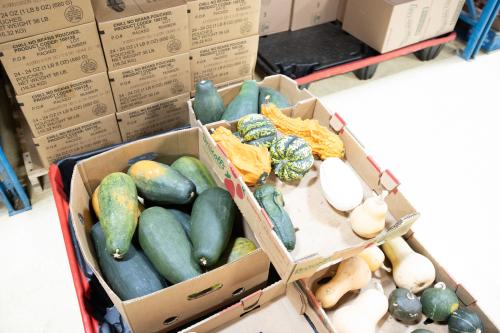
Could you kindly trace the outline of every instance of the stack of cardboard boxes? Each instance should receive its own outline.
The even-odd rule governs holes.
[[[0,59],[14,89],[19,106],[27,121],[32,132],[33,139],[45,168],[50,163],[61,158],[122,142],[115,115],[115,108],[106,72],[106,66],[95,24],[93,11],[89,0],[62,1],[58,0],[28,0],[20,2],[1,2],[0,7],[0,15],[2,22],[0,33]]]

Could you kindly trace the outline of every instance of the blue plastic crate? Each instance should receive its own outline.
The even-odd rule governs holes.
[[[26,211],[31,209],[31,204],[12,167],[6,157],[2,148],[0,146],[0,199],[7,209],[10,216]]]

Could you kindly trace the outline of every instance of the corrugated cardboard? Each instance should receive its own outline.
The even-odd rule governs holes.
[[[285,31],[288,31],[290,27],[293,2],[293,0],[261,0],[260,24],[259,33],[261,36],[268,35]]]
[[[161,0],[157,1],[137,0],[123,0],[124,11],[116,11],[106,1],[98,0],[93,0],[94,8],[103,47],[109,71],[120,69],[179,54],[188,52],[190,48],[187,7],[186,2],[182,0]]]
[[[117,109],[117,112],[121,112],[179,95],[190,91],[190,78],[189,55],[188,53],[157,60],[147,63],[115,71],[109,72],[109,75]]]
[[[120,143],[122,142],[115,115],[113,114],[107,116],[64,129],[44,136],[33,139],[43,163],[45,167],[49,167],[52,162],[71,156]]]
[[[299,103],[292,108],[282,110],[288,115],[305,119],[314,119],[334,132],[337,132],[344,143],[347,163],[359,177],[365,188],[365,198],[372,194],[372,190],[378,193],[386,189],[390,193],[385,199],[388,205],[387,228],[393,228],[389,234],[382,233],[375,239],[366,240],[359,237],[352,231],[346,215],[339,212],[329,205],[322,192],[318,176],[320,161],[316,161],[313,167],[298,184],[288,185],[270,176],[266,183],[274,184],[282,192],[286,209],[296,229],[297,245],[291,253],[287,251],[272,228],[272,224],[253,196],[247,196],[246,200],[236,201],[253,230],[262,247],[268,254],[274,266],[284,281],[290,282],[310,276],[320,269],[333,264],[358,253],[371,244],[382,242],[389,236],[405,234],[416,220],[419,215],[400,190],[396,190],[398,184],[390,172],[382,172],[372,161],[355,137],[340,119],[339,115],[333,115],[317,98]],[[220,122],[202,128],[208,144],[212,147],[214,160],[221,161],[224,168],[216,169],[220,177],[234,168],[209,133],[209,129],[224,126],[235,132],[236,122],[231,124]],[[240,175],[238,180],[247,193],[253,192],[244,183]],[[305,192],[307,196],[307,205],[303,204]]]
[[[83,25],[47,33],[15,41],[0,45],[0,59],[18,96],[24,94],[94,74],[106,71],[106,66],[95,24],[91,22]]]
[[[191,91],[194,91],[196,82],[203,80],[211,80],[216,84],[222,83],[230,81],[239,80],[243,77],[248,76],[253,76],[254,71],[257,58],[259,35],[214,45],[193,50],[190,52],[191,74]]]
[[[193,49],[250,36],[258,34],[259,26],[260,4],[260,0],[233,0],[217,1],[195,0],[188,0],[189,20],[189,24],[191,43],[191,48]]]
[[[81,123],[108,115],[115,112],[115,106],[107,74],[105,72],[80,79],[23,95],[17,96],[17,100],[20,105],[22,111],[29,124],[34,136],[38,137]]]
[[[269,261],[265,253],[259,249],[231,263],[210,271],[198,277],[171,286],[147,296],[127,301],[120,300],[105,281],[100,271],[89,232],[93,222],[89,205],[91,195],[102,179],[109,173],[128,170],[129,161],[145,154],[153,153],[157,155],[156,160],[166,163],[171,163],[179,157],[185,155],[197,156],[209,169],[211,173],[215,175],[214,169],[221,167],[209,157],[199,129],[195,128],[174,132],[126,144],[79,163],[75,169],[72,179],[70,199],[70,211],[77,240],[85,260],[122,316],[134,333],[147,333],[171,330],[206,312],[215,310],[219,306],[227,306],[250,294],[268,280]],[[245,237],[253,239],[253,235],[244,222]],[[200,291],[206,291],[199,298],[192,297]],[[221,187],[222,181],[215,176],[217,182]]]
[[[117,114],[118,123],[124,141],[130,141],[150,135],[189,125],[189,117],[187,103],[189,97],[188,93],[144,106],[128,111]]]
[[[0,44],[14,40],[28,37],[47,32],[61,29],[90,22],[93,22],[94,16],[90,0],[34,0],[12,1],[4,0],[0,2]]]
[[[310,300],[306,312],[313,323],[317,326],[323,325],[330,332],[334,332],[332,318],[333,313],[341,307],[348,304],[353,301],[358,293],[351,292],[344,296],[339,303],[332,309],[327,310],[323,309],[314,295],[314,291],[318,288],[318,281],[334,276],[338,266],[328,268],[316,273],[310,278],[300,282],[300,287]],[[436,282],[444,282],[446,286],[456,292],[461,304],[461,308],[466,308],[473,311],[479,315],[485,327],[485,332],[499,332],[499,330],[484,313],[475,301],[470,299],[470,294],[465,290],[463,286],[456,282],[420,243],[413,233],[407,240],[408,244],[418,253],[422,254],[432,261],[436,270]],[[388,315],[383,318],[377,326],[377,332],[381,333],[404,332],[409,332],[419,328],[429,330],[435,333],[449,333],[447,325],[431,323],[424,324],[425,316],[423,316],[420,322],[414,325],[406,325],[396,321],[393,317]],[[396,287],[392,278],[391,274],[383,270],[379,270],[374,274],[370,284],[361,290],[376,288],[376,284],[380,283],[384,290],[384,294],[388,297]]]
[[[266,77],[261,81],[257,83],[259,86],[272,88],[276,90],[286,97],[291,105],[294,106],[306,100],[313,100],[316,98],[306,89],[300,89],[295,81],[283,75],[275,75]],[[226,107],[236,96],[237,96],[241,88],[241,83],[237,83],[223,88],[219,88],[218,91]],[[188,102],[189,110],[189,120],[192,127],[199,126],[193,108],[194,98]]]
[[[344,16],[345,16],[345,12],[348,0],[339,0],[339,3],[337,13],[337,20],[341,22],[343,22]]]
[[[329,22],[337,20],[337,13],[339,2],[339,0],[294,0],[291,23],[291,30],[293,31]]]
[[[384,53],[452,31],[458,19],[458,14],[463,6],[464,0],[402,0],[398,1],[382,0],[375,0],[367,2],[362,0],[348,0],[343,25],[344,30],[380,52]]]

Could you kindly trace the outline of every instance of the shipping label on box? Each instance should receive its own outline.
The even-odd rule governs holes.
[[[259,35],[267,35],[281,32],[289,30],[290,26],[293,0],[263,0],[261,3],[260,22]]]
[[[188,108],[187,103],[190,94],[185,94],[154,103],[117,114],[118,123],[124,141],[131,141],[143,137],[173,129],[185,126],[189,124]]]
[[[33,139],[45,167],[49,167],[50,163],[67,157],[120,143],[122,142],[115,115],[113,114],[101,118],[84,123],[44,136]]]
[[[259,27],[260,5],[260,0],[216,0],[212,1],[202,0],[190,0],[188,3],[190,36],[192,49],[258,34]]]
[[[108,21],[100,21],[98,13],[97,15],[99,30],[108,67],[110,71],[124,68],[162,58],[188,52],[190,47],[188,24],[187,5],[182,5],[143,14],[125,17]]]
[[[291,30],[293,31],[317,25],[337,20],[337,13],[339,4],[339,0],[294,0],[291,24]]]
[[[106,71],[106,66],[95,24],[92,22],[84,25],[51,32],[15,41],[0,45],[0,58],[11,81],[17,96],[94,74]]]
[[[24,38],[47,32],[66,28],[91,22],[94,20],[94,15],[90,0],[34,0],[12,1],[4,0],[0,2],[0,44],[10,41]]]
[[[259,35],[218,44],[190,51],[191,67],[191,90],[194,91],[196,82],[203,80],[211,80],[216,84],[236,80],[242,77],[248,76],[252,76],[254,71],[257,57]]]
[[[17,96],[17,100],[26,119],[29,124],[34,136],[39,137],[65,128],[110,114],[115,112],[115,106],[107,74],[105,72],[94,75],[24,95]]]
[[[131,109],[185,93],[189,92],[190,86],[190,77],[189,54],[185,53],[177,56],[162,59],[112,72],[108,72],[118,113]]]

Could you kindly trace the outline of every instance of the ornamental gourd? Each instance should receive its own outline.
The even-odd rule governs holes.
[[[395,283],[398,287],[408,289],[415,294],[423,290],[431,285],[435,279],[436,274],[434,266],[430,260],[424,256],[413,251],[403,238],[398,237],[383,243],[382,248],[386,255],[392,263],[393,277]]]
[[[257,146],[262,146],[269,147],[276,138],[277,136],[277,131],[275,127],[271,121],[265,117],[259,114],[251,114],[241,118],[237,124],[237,129],[243,143],[245,143]]]
[[[314,162],[314,158],[310,147],[307,142],[300,138],[295,136],[285,136],[276,140],[271,146],[269,151],[271,156],[274,171],[279,179],[285,182],[291,182],[299,180],[310,170]]]
[[[352,302],[335,311],[332,317],[332,322],[336,333],[375,333],[377,328],[377,324],[386,313],[388,308],[388,301],[382,290],[375,289],[369,289],[364,291]]]
[[[239,139],[232,134],[230,130],[224,127],[218,127],[211,135],[215,142],[219,144],[222,148],[227,157],[242,176],[246,184],[250,186],[254,186],[263,178],[270,174],[271,170],[271,158],[268,150],[264,147],[259,147],[241,143]]]
[[[347,259],[341,262],[334,277],[328,282],[318,288],[315,294],[316,298],[320,302],[322,307],[326,309],[334,307],[343,295],[350,291],[360,289],[366,286],[371,279],[371,272],[369,267],[364,260],[356,256]]]
[[[303,120],[299,118],[292,118],[288,117],[275,105],[271,103],[264,103],[261,108],[261,113],[272,121],[278,130],[284,134],[297,136],[303,138],[311,147],[314,154],[323,160],[329,157],[343,157],[345,150],[343,142],[338,135],[332,132],[327,128],[319,124],[318,120],[309,119]]]
[[[349,217],[352,229],[358,236],[365,238],[372,238],[379,234],[385,227],[385,216],[388,210],[388,207],[384,200],[385,193],[380,196],[374,196],[367,199],[352,211]]]

